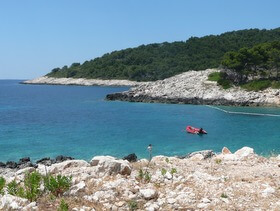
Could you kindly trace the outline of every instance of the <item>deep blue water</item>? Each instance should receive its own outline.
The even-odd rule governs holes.
[[[134,152],[140,157],[149,157],[146,148],[150,142],[153,146],[153,154],[176,155],[183,155],[193,151],[208,149],[219,151],[225,146],[234,151],[244,146],[253,147],[258,154],[268,155],[272,152],[280,153],[280,117],[237,115],[229,114],[204,106],[136,103],[104,101],[105,94],[127,90],[127,87],[94,87],[70,86],[22,85],[16,80],[0,80],[0,161],[17,160],[22,157],[29,156],[34,160],[47,156],[53,157],[60,154],[88,160],[97,155],[109,155],[121,157]],[[222,107],[229,110],[280,114],[280,109],[274,108],[244,108]],[[208,131],[207,135],[201,136],[189,134],[183,131],[187,125],[202,127]]]

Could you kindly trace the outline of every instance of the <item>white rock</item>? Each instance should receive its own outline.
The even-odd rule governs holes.
[[[98,172],[101,173],[110,174],[108,175],[115,174],[130,175],[131,171],[131,168],[129,162],[126,160],[118,160],[113,157],[109,156],[96,156],[90,161],[91,166],[95,166],[98,168]]]
[[[176,201],[176,199],[172,198],[168,198],[167,200],[168,204],[174,204]]]
[[[264,190],[262,191],[262,195],[263,197],[267,197],[272,194],[275,193],[275,189],[269,186],[270,187],[268,187]]]
[[[139,191],[141,195],[144,199],[148,200],[156,198],[158,194],[156,190],[152,189],[140,189]]]
[[[173,178],[172,177],[171,173],[167,172],[166,173],[164,176],[165,178],[169,180]]]
[[[29,200],[18,197],[7,194],[0,197],[0,210],[22,210],[24,206],[28,205],[28,201]]]
[[[240,149],[235,152],[234,154],[240,159],[244,158],[250,155],[253,155],[254,154],[254,150],[252,148],[248,147],[244,147]]]
[[[84,181],[81,181],[81,182],[71,187],[70,191],[70,195],[74,195],[78,193],[79,192],[80,192],[84,190],[86,185]]]
[[[197,206],[197,208],[201,209],[205,208],[210,204],[206,203],[199,203]]]
[[[61,173],[64,170],[68,168],[78,167],[76,168],[87,167],[91,165],[87,162],[83,160],[68,160],[60,163],[58,163],[54,164],[50,166],[48,170],[50,174],[51,173],[53,174],[57,173]]]
[[[193,161],[199,161],[204,160],[204,156],[201,154],[196,154],[191,157],[189,159]]]

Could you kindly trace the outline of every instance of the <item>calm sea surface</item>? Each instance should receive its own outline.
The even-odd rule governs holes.
[[[280,117],[240,115],[229,114],[204,106],[134,103],[104,101],[105,94],[127,90],[127,87],[93,87],[71,86],[22,85],[17,80],[0,80],[0,161],[17,160],[22,157],[29,156],[34,160],[47,156],[52,157],[62,154],[88,160],[97,155],[109,155],[121,157],[134,152],[141,158],[148,157],[147,144],[153,144],[153,155],[183,155],[197,150],[210,149],[220,151],[224,145],[233,151],[245,146],[253,147],[258,154],[268,155],[273,152],[280,153]],[[244,108],[222,107],[227,110],[251,112],[280,114],[280,109],[272,108]],[[208,131],[207,135],[201,136],[189,134],[183,131],[187,125],[202,127]]]

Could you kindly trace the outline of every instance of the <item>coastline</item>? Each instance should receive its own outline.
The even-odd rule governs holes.
[[[149,83],[150,82],[141,82],[125,80],[110,80],[94,79],[74,78],[56,78],[45,76],[38,78],[21,82],[23,84],[43,85],[70,85],[89,86],[137,86]]]
[[[208,69],[203,71],[189,71],[163,80],[157,81],[147,84],[145,84],[134,87],[127,91],[119,93],[109,94],[106,97],[107,100],[116,100],[134,102],[159,103],[191,104],[208,105],[240,106],[253,106],[276,107],[280,107],[280,90],[270,88],[259,92],[247,91],[238,87],[233,87],[226,90],[217,85],[217,83],[212,81],[208,81],[208,74],[220,71],[216,69]]]
[[[72,176],[71,188],[61,196],[50,201],[49,196],[42,196],[36,201],[31,203],[25,199],[8,194],[4,189],[4,195],[0,196],[0,209],[27,210],[43,210],[51,203],[55,210],[62,198],[68,203],[71,210],[130,210],[133,203],[138,208],[134,210],[172,210],[176,209],[205,210],[252,210],[256,209],[267,210],[280,210],[280,203],[279,199],[280,155],[268,158],[257,155],[252,148],[244,147],[232,153],[225,146],[220,154],[215,154],[210,150],[206,150],[192,153],[185,157],[153,156],[150,162],[146,159],[137,160],[133,159],[129,161],[115,158],[110,156],[95,156],[89,162],[82,160],[69,159],[56,163],[40,163],[36,166],[19,169],[0,168],[0,176],[4,177],[7,183],[14,180],[19,184],[23,184],[25,172],[36,171],[42,174]],[[141,177],[140,171],[144,172],[147,176]]]

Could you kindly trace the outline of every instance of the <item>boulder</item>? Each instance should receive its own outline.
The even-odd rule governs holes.
[[[123,160],[128,160],[130,162],[136,162],[137,161],[137,157],[135,153],[131,153],[133,154],[130,154],[124,157]]]
[[[31,157],[23,157],[25,158],[21,158],[18,163],[20,165],[31,161],[30,158]]]
[[[7,194],[0,197],[0,210],[22,210],[24,206],[28,205],[28,201],[29,200],[18,197]]]
[[[201,154],[196,154],[192,156],[189,158],[189,159],[193,161],[199,161],[204,160],[204,156]]]
[[[18,168],[20,169],[24,169],[30,167],[35,167],[36,169],[37,165],[32,163],[32,162],[29,161],[24,163],[18,164]]]
[[[201,150],[203,151],[199,151],[191,153],[186,156],[188,158],[190,158],[195,155],[200,154],[202,155],[204,159],[210,158],[216,154],[212,151],[214,150]]]
[[[0,168],[5,168],[6,166],[6,164],[2,162],[0,162]]]
[[[251,155],[254,155],[254,151],[253,148],[248,147],[244,147],[240,149],[235,152],[234,155],[235,155],[240,159],[247,157]]]
[[[98,172],[101,173],[109,174],[110,175],[115,174],[130,175],[131,171],[131,168],[128,161],[126,160],[117,160],[116,158],[109,156],[96,156],[90,161],[90,165],[92,166],[96,166],[98,168]]]
[[[157,197],[158,195],[157,191],[153,189],[140,189],[139,191],[142,197],[147,200],[153,199]]]
[[[88,167],[89,165],[89,163],[83,160],[68,160],[60,163],[58,163],[51,165],[48,169],[49,173],[60,173],[64,170],[68,168],[79,167]]]
[[[86,185],[84,181],[82,181],[77,184],[71,187],[70,191],[70,195],[74,195],[78,193],[79,192],[80,192],[84,190]]]
[[[55,163],[55,160],[51,159],[49,158],[51,157],[46,157],[41,159],[37,161],[36,160],[36,164],[42,164],[46,166],[49,166]]]
[[[12,161],[7,161],[6,164],[6,168],[9,168],[14,169],[18,167],[18,164],[16,162]]]
[[[55,162],[58,163],[68,160],[74,160],[74,158],[72,157],[60,155],[55,158]]]
[[[222,154],[232,154],[230,150],[226,147],[223,147],[222,152]]]

